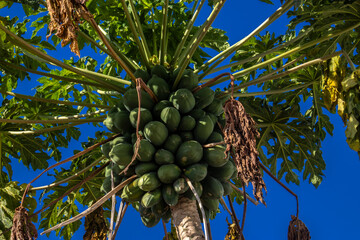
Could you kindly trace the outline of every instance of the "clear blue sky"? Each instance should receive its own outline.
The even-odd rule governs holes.
[[[331,120],[335,126],[334,135],[328,136],[323,143],[323,157],[327,165],[324,180],[317,190],[307,182],[301,182],[300,186],[293,184],[288,185],[293,191],[299,195],[300,205],[300,218],[308,226],[313,240],[334,239],[354,239],[358,235],[360,208],[358,201],[360,195],[358,191],[360,163],[357,153],[349,149],[345,139],[343,123],[338,115],[331,115]],[[268,191],[266,196],[267,208],[262,205],[255,206],[249,203],[244,233],[246,240],[259,240],[266,239],[283,240],[287,239],[287,229],[291,214],[295,215],[296,207],[295,199],[265,174],[264,178]],[[228,0],[213,26],[227,31],[231,45],[249,33],[279,7],[279,0],[274,7],[256,0],[250,1]],[[147,228],[142,225],[139,215],[130,207],[118,232],[118,239],[132,239],[136,240],[145,238],[149,240],[162,239],[163,231],[161,224],[153,228]],[[217,216],[216,220],[211,221],[213,240],[223,239],[227,231],[225,217],[229,217],[224,210],[220,209],[224,213]],[[14,179],[23,182],[29,182],[36,174],[19,165],[14,173]],[[280,34],[284,33],[286,29],[287,17],[282,17],[266,30]],[[0,10],[0,16],[24,16],[19,7],[10,10],[4,9]],[[29,89],[30,85],[25,81],[22,88],[16,91],[29,94],[35,93]],[[211,9],[207,8],[200,17],[198,23],[202,23]],[[45,177],[36,182],[36,186],[48,183],[50,180]],[[63,158],[71,156],[73,149],[64,149]],[[83,229],[75,235],[72,239],[82,239]],[[235,206],[239,218],[242,214],[242,206]],[[87,135],[83,135],[81,141],[86,141],[87,137],[95,136],[91,132]],[[73,54],[67,53],[62,57],[67,58]],[[58,239],[53,233],[49,239]],[[74,143],[73,146],[80,148],[80,143]],[[67,48],[60,52],[69,52]],[[41,236],[40,240],[49,238]],[[250,187],[247,192],[251,193],[252,189]]]

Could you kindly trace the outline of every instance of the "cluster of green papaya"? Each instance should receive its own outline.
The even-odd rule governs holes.
[[[186,182],[185,176],[192,182],[207,212],[218,210],[220,198],[231,193],[232,189],[228,181],[237,174],[235,164],[225,154],[225,146],[202,147],[207,144],[223,141],[223,134],[217,123],[223,116],[222,102],[215,97],[215,92],[209,87],[202,88],[198,91],[193,91],[198,85],[198,79],[191,69],[186,70],[181,78],[176,90],[172,91],[172,86],[177,73],[170,74],[163,66],[158,65],[153,67],[150,74],[146,71],[140,70],[135,71],[135,77],[141,77],[159,100],[156,104],[146,91],[141,91],[141,101],[139,129],[142,138],[139,144],[137,161],[133,162],[125,176],[119,177],[119,173],[130,163],[134,153],[136,139],[136,130],[138,114],[138,98],[136,89],[129,87],[120,102],[109,111],[104,124],[110,131],[124,135],[102,146],[102,151],[113,163],[114,182],[117,184],[135,173],[138,177],[119,192],[121,198],[131,203],[140,213],[143,223],[149,227],[155,226],[161,218],[167,221],[171,218],[170,206],[175,206],[180,197],[196,198]],[[107,193],[111,188],[111,166],[106,169],[102,190]]]

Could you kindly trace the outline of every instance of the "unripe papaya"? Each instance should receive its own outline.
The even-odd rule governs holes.
[[[169,75],[166,68],[162,65],[155,65],[151,70],[151,75],[153,76],[155,75],[163,79],[167,80],[169,79]]]
[[[152,116],[151,112],[148,109],[144,108],[140,108],[140,119],[139,130],[142,130],[147,123],[151,121],[152,121]],[[129,117],[131,125],[135,128],[137,127],[138,109],[139,108],[134,108],[130,113]]]
[[[187,115],[182,117],[180,122],[178,128],[180,131],[192,131],[196,124],[196,121],[192,116],[188,115]]]
[[[198,162],[202,159],[203,155],[203,149],[200,143],[196,141],[193,140],[182,143],[177,151],[176,156],[176,160],[177,164],[181,167],[189,166],[190,165]]]
[[[158,121],[152,121],[148,123],[147,123],[144,128],[144,135],[146,139],[150,141],[153,145],[158,146],[162,145],[165,141],[168,136],[168,130],[166,126],[162,123]]]
[[[169,151],[174,154],[175,154],[178,148],[182,142],[182,140],[180,136],[176,134],[173,134],[169,135],[164,144],[164,149]]]
[[[147,85],[153,92],[155,94],[159,101],[162,100],[168,99],[170,92],[169,86],[165,80],[155,75],[156,76],[152,76]]]
[[[163,121],[170,132],[175,132],[177,129],[180,122],[181,117],[179,112],[176,108],[172,107],[167,107],[163,109],[160,116],[161,120]]]
[[[161,165],[174,163],[175,161],[174,156],[170,151],[163,149],[159,149],[155,154],[154,159],[157,164]]]
[[[179,110],[180,113],[184,114],[189,112],[194,108],[195,104],[195,99],[192,93],[188,89],[182,88],[183,89],[178,89],[172,96],[170,100],[173,104],[174,107]]]
[[[149,81],[150,77],[149,73],[146,70],[138,69],[134,72],[134,76],[137,78],[141,78],[146,84]]]
[[[214,124],[210,117],[211,116],[206,115],[205,117],[200,118],[197,122],[195,127],[193,131],[195,140],[202,144],[205,144],[207,140],[213,131],[214,127]]]
[[[116,145],[112,148],[112,149],[109,154],[111,160],[118,165],[123,166],[127,166],[131,161],[133,154],[133,147],[131,144],[125,143],[121,143]]]
[[[215,93],[212,89],[208,87],[203,87],[205,88],[202,88],[198,91],[194,93],[195,100],[196,102],[195,107],[199,109],[202,109],[208,106],[213,102]]]
[[[126,91],[123,97],[123,102],[125,107],[129,112],[135,108],[139,107],[138,106],[138,101],[137,90],[135,89],[130,89]],[[143,90],[141,90],[141,107],[150,110],[152,110],[154,103],[152,99],[148,93]]]
[[[171,107],[173,106],[171,102],[167,100],[163,100],[159,102],[154,106],[154,107],[152,111],[154,120],[160,120],[161,111],[165,108],[167,107]]]

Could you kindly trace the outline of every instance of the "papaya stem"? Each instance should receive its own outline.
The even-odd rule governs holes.
[[[288,75],[301,69],[317,64],[332,58],[341,54],[342,54],[342,51],[339,51],[332,54],[328,55],[327,56],[315,59],[299,65],[292,68],[283,72],[277,74],[273,74],[273,73],[265,75],[259,78],[240,84],[236,87],[233,89],[236,90],[242,89],[244,88],[261,83],[271,80],[274,80]],[[230,93],[227,89],[227,91],[225,91],[221,94],[222,96],[231,94]],[[218,83],[223,81],[221,78]]]
[[[155,15],[155,11],[153,7],[152,9],[152,13],[151,17],[152,23],[152,32],[153,48],[153,55],[155,55],[156,56],[158,51],[157,48],[157,40],[155,32],[155,19],[154,21]]]
[[[231,73],[223,73],[219,75],[203,84],[198,86],[191,91],[194,93],[195,93],[199,91],[201,89],[212,85],[218,81],[218,80],[227,75],[232,79],[234,78]]]
[[[61,130],[79,125],[86,123],[84,122],[80,123],[75,123],[65,124],[60,126],[54,127],[46,128],[35,130],[14,131],[0,131],[1,132],[5,134],[14,135],[33,135],[40,134],[48,132],[52,132],[54,131]],[[100,122],[102,122],[102,120],[97,120]],[[93,120],[92,122],[94,122]]]
[[[160,51],[159,55],[160,63],[162,65],[164,65],[166,53],[167,49],[166,51],[167,30],[168,20],[168,10],[169,0],[165,0],[164,6],[163,6],[162,11],[162,15],[161,34]]]
[[[110,162],[108,162],[106,163],[97,169],[91,174],[87,177],[72,187],[68,190],[62,195],[56,199],[52,201],[36,212],[32,214],[32,215],[28,217],[31,218],[37,215],[42,212],[46,209],[54,204],[65,197],[76,189],[80,188],[82,185],[93,178],[103,170]]]
[[[88,166],[76,173],[75,173],[69,177],[60,181],[52,183],[52,184],[42,186],[38,187],[32,187],[28,190],[33,191],[42,190],[47,189],[60,185],[80,176],[80,175],[88,170],[99,163],[101,161],[105,159],[104,155],[96,160]]]
[[[116,195],[113,195],[111,198],[111,203],[112,201],[111,207],[110,224],[109,230],[108,239],[111,239],[113,232],[115,212],[116,202]],[[111,161],[111,174],[110,172],[111,180],[111,190],[115,189],[114,188],[114,173],[113,169],[114,165],[114,162]]]
[[[233,74],[235,78],[237,78],[255,70],[262,67],[267,66],[273,63],[274,62],[286,57],[297,52],[301,51],[313,46],[330,39],[338,36],[354,29],[360,26],[360,23],[359,23],[340,31],[338,31],[334,33],[330,33],[320,39],[317,39],[304,44],[296,47],[284,53],[280,54],[277,56],[267,60],[258,64],[256,64],[246,69],[244,69]],[[224,78],[220,80],[218,83],[224,82],[228,79]]]
[[[78,123],[93,122],[91,121],[98,122],[100,121],[98,120],[102,120],[107,116],[100,116],[100,117],[84,119],[63,119],[45,120],[33,120],[15,119],[4,119],[0,118],[0,123],[4,122],[5,123],[9,123],[28,124],[58,124],[75,122]]]
[[[102,51],[108,55],[111,56],[111,54],[107,49],[102,46],[87,34],[84,31],[80,30],[79,29],[78,33],[80,36],[84,38],[88,41],[93,44]]]
[[[241,93],[240,92],[234,93],[234,97],[250,97],[255,96],[268,95],[279,94],[303,88],[305,88],[315,83],[316,82],[309,82],[311,83],[303,84],[298,84],[292,87],[282,89],[272,90],[260,92]],[[219,95],[218,98],[220,98],[224,95]]]
[[[105,45],[111,54],[111,55],[119,64],[125,71],[130,77],[133,81],[135,81],[135,77],[131,70],[125,63],[116,53],[107,39],[98,26],[93,17],[89,17],[91,18],[86,18],[86,19],[91,25],[97,33],[102,41]]]
[[[241,227],[241,235],[243,232],[244,226],[246,217],[247,207],[247,200],[246,195],[245,186],[244,182],[242,182],[243,188],[243,192],[244,204],[243,215]]]
[[[124,205],[124,201],[123,199],[120,205],[115,226],[115,229],[111,239],[109,240],[115,240],[115,238],[121,223],[129,204],[128,202],[125,203],[125,207]]]
[[[236,213],[234,209],[233,204],[229,195],[227,196],[230,207],[232,214],[233,220],[235,223],[237,227],[240,234],[242,235],[242,230],[239,224],[239,221],[236,215]]]
[[[119,175],[120,175],[123,173],[127,174],[126,173],[131,165],[136,159],[139,156],[138,153],[140,146],[140,142],[142,138],[140,134],[139,133],[141,114],[141,103],[142,99],[141,92],[141,88],[142,84],[145,84],[142,80],[141,78],[137,78],[136,81],[136,88],[138,99],[138,110],[136,128],[136,137],[137,137],[135,145],[134,152],[132,158],[130,162],[126,167]]]
[[[165,240],[169,240],[166,227],[165,221],[162,219],[162,223],[164,231],[165,236]]]
[[[267,51],[263,52],[251,57],[238,61],[222,66],[215,68],[208,72],[208,74],[214,73],[220,71],[241,65],[252,61],[257,60],[265,56],[270,54],[275,53],[301,39],[305,36],[311,31],[314,29],[312,28],[310,28],[305,31],[299,34],[298,36],[291,40],[283,43],[280,45],[274,48]],[[195,70],[194,73],[195,73],[199,72],[199,68],[198,70]]]
[[[76,69],[80,69],[79,70],[87,73],[101,78],[106,79],[117,82],[118,83],[124,84],[126,85],[130,85],[131,83],[131,81],[129,81],[115,77],[109,75],[103,74],[98,72],[90,71],[89,70],[75,67]]]
[[[106,86],[105,85],[82,80],[78,79],[69,78],[69,77],[60,76],[48,73],[26,68],[22,66],[7,62],[0,60],[0,64],[8,67],[11,68],[25,72],[27,72],[39,75],[44,76],[55,79],[62,80],[60,81],[72,82],[80,84],[84,84],[101,88],[103,88]],[[108,87],[111,89],[113,89],[113,87]]]
[[[202,74],[201,74],[199,78],[201,79],[208,74],[209,70],[210,71],[217,66],[224,60],[237,50],[246,42],[254,36],[256,35],[271,24],[291,8],[291,7],[294,3],[294,0],[289,0],[291,1],[287,1],[268,18],[260,25],[248,35],[244,38],[239,41],[232,46],[228,48],[211,59],[206,63],[199,68],[198,71],[202,71],[203,70],[211,64],[215,63]]]
[[[111,40],[109,35],[102,27],[98,25],[99,29],[109,42],[109,43],[112,47],[115,53],[122,59],[132,72],[141,67],[133,60],[130,60],[126,55],[122,53],[119,49],[121,49],[121,48],[117,42]]]
[[[31,181],[27,184],[27,186],[25,190],[22,198],[20,207],[23,207],[23,205],[26,195],[30,188],[31,184],[37,180],[39,178],[45,173],[50,170],[58,166],[71,161],[89,152],[106,143],[112,140],[120,135],[121,134],[117,134],[101,142],[97,143],[82,151],[78,153],[77,153],[71,157],[59,162],[54,164],[51,166],[47,168]]]
[[[39,116],[43,118],[50,119],[75,119],[87,117],[95,115],[102,113],[104,113],[108,110],[104,109],[103,109],[92,112],[83,114],[79,114],[67,116],[54,116],[40,115]]]
[[[201,209],[202,216],[204,227],[205,240],[209,240],[209,230],[206,224],[206,216],[203,205],[202,204],[201,200],[189,178],[187,178],[184,174],[183,177],[186,181],[188,185],[193,193],[199,205],[200,211]]]
[[[86,216],[94,211],[108,200],[111,196],[115,194],[137,177],[138,176],[134,175],[129,178],[118,185],[95,203],[87,209],[85,210],[81,213],[76,216],[58,224],[42,232],[41,235],[43,235],[72,223]]]
[[[151,55],[150,51],[149,50],[145,36],[143,32],[142,26],[138,15],[135,7],[133,1],[130,0],[129,2],[132,10],[132,14],[134,19],[135,19],[135,27],[136,27],[138,32],[140,36],[142,45],[148,59]]]
[[[205,3],[205,0],[201,0],[200,4],[199,5],[195,11],[196,6],[198,2],[198,0],[197,0],[193,7],[192,13],[193,11],[192,17],[187,25],[183,36],[181,40],[176,49],[175,53],[171,62],[171,65],[176,65],[180,54],[183,48],[185,43],[188,38],[193,27],[194,23],[196,20],[204,3]],[[193,12],[194,10],[195,12]]]
[[[259,166],[276,182],[286,190],[292,195],[296,198],[297,209],[296,213],[296,217],[298,218],[299,212],[299,205],[298,196],[284,184],[271,173],[261,162],[259,162]]]
[[[346,51],[342,51],[343,54],[347,60],[347,61],[350,66],[352,71],[356,71],[356,68],[353,62]]]
[[[229,215],[233,218],[232,214],[230,210],[226,204],[226,203],[223,198],[224,197],[220,198],[220,202],[223,206],[225,210],[229,213]]]
[[[60,104],[74,106],[94,107],[97,108],[110,109],[111,107],[104,105],[92,104],[88,103],[84,103],[65,101],[57,100],[35,97],[27,95],[0,90],[0,93],[18,98],[33,100],[39,102],[52,103],[56,104]]]
[[[216,4],[213,10],[207,19],[204,23],[199,29],[190,41],[186,51],[181,54],[180,59],[179,71],[178,75],[177,75],[173,85],[173,90],[176,89],[176,88],[185,69],[188,65],[192,57],[202,40],[205,36],[213,22],[219,13],[225,2],[225,0],[219,0]]]
[[[50,63],[68,70],[70,71],[86,77],[102,84],[109,85],[109,83],[104,82],[104,81],[94,77],[81,71],[52,57],[41,51],[30,44],[26,41],[9,30],[4,26],[0,22],[0,29],[4,31],[10,38],[9,40],[15,45],[20,47],[40,58],[45,60]],[[117,86],[113,86],[114,89]]]
[[[149,59],[150,58],[147,54],[145,50],[144,46],[139,39],[139,37],[135,27],[135,24],[130,14],[126,3],[125,0],[121,0],[121,1],[126,18],[127,19],[132,33],[133,33],[135,42],[138,47],[143,63],[145,66],[145,67],[149,69],[150,68]],[[136,78],[133,74],[133,77],[131,77],[134,82],[136,81]]]

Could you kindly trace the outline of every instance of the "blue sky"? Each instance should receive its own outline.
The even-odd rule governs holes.
[[[324,179],[320,186],[316,189],[306,181],[299,185],[291,184],[287,185],[299,196],[300,206],[300,218],[308,226],[313,240],[332,239],[354,239],[358,234],[360,207],[358,200],[360,196],[358,190],[360,163],[357,153],[349,149],[345,137],[343,123],[338,115],[330,115],[331,120],[335,126],[334,136],[328,135],[323,143],[323,157],[327,165]],[[287,239],[287,230],[291,215],[296,213],[296,199],[288,193],[265,174],[264,179],[267,186],[268,192],[266,196],[267,207],[261,205],[255,206],[249,202],[244,232],[246,240],[270,239],[283,240]],[[249,33],[279,7],[279,1],[273,6],[257,1],[250,1],[228,0],[213,25],[218,28],[224,29],[229,37],[230,44],[235,43]],[[147,228],[142,225],[139,215],[130,207],[118,232],[118,239],[132,239],[136,240],[145,238],[149,240],[162,239],[163,231],[161,224],[153,228]],[[220,209],[223,213],[218,215],[215,221],[211,221],[213,240],[223,239],[227,231],[225,217],[229,217],[224,210]],[[29,182],[36,174],[17,164],[14,178],[21,182]],[[282,17],[265,30],[279,34],[286,32],[287,17]],[[23,16],[19,8],[11,8],[10,10],[4,9],[0,10],[0,15]],[[17,92],[31,94],[35,91],[29,90],[30,83],[25,81],[22,86]],[[205,20],[211,9],[207,8],[202,13],[198,20],[198,24]],[[36,182],[36,186],[49,183],[50,179],[45,177]],[[63,154],[64,158],[71,156],[73,149],[64,149]],[[67,53],[60,57],[66,58],[72,56],[67,47],[60,52]],[[242,215],[242,206],[236,206],[236,211],[239,219]],[[80,230],[72,239],[81,239],[84,232]],[[88,132],[87,136],[85,133],[80,141],[86,141],[88,136],[92,137],[94,133]],[[72,146],[79,148],[80,144],[75,142]],[[53,233],[50,239],[58,239]],[[248,187],[248,192],[251,193],[252,189]],[[42,236],[38,239],[48,239]]]

